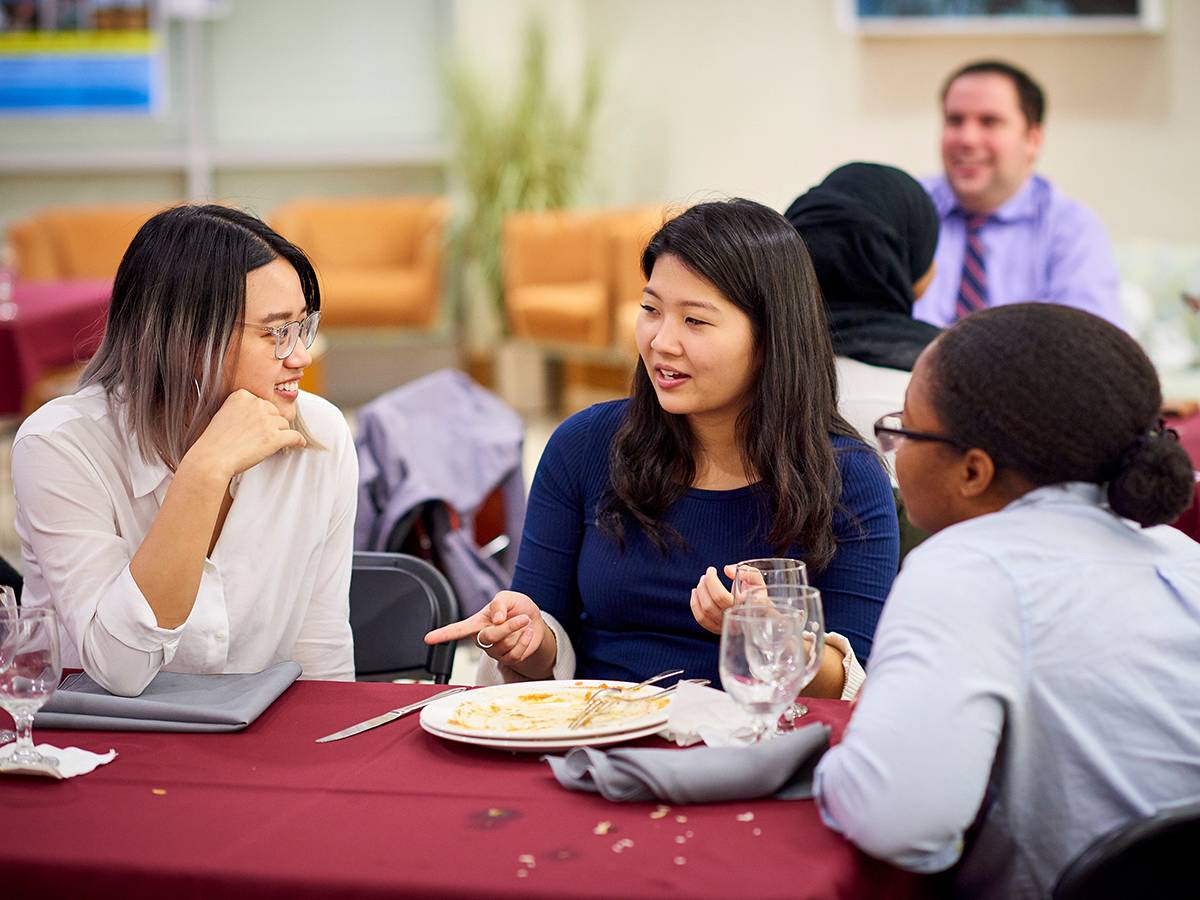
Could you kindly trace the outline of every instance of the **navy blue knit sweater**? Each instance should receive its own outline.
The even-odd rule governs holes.
[[[569,418],[552,434],[533,481],[512,589],[529,595],[541,609],[554,615],[570,634],[577,656],[576,677],[639,680],[669,668],[685,668],[688,677],[705,677],[718,684],[718,637],[700,627],[690,611],[690,593],[707,567],[776,555],[765,540],[772,518],[765,493],[757,485],[726,491],[690,489],[663,516],[686,540],[686,549],[673,545],[665,558],[635,525],[627,525],[624,550],[596,525],[596,511],[610,485],[608,453],[628,401],[621,400],[594,406]],[[847,636],[864,665],[869,654],[875,627],[898,566],[898,527],[891,484],[878,459],[862,443],[834,435],[832,439],[843,478],[841,505],[832,522],[839,547],[827,569],[809,579],[821,589],[827,629]],[[803,548],[793,548],[785,555],[804,559]]]

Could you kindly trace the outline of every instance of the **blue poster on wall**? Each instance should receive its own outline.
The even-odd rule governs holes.
[[[160,30],[154,27],[154,0],[0,0],[0,115],[55,115],[100,114],[153,115],[160,110],[163,94],[163,42]]]

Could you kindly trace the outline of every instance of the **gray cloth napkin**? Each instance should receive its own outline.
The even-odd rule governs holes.
[[[758,744],[735,747],[702,747],[690,750],[631,748],[606,751],[585,747],[572,749],[563,757],[546,756],[558,783],[571,790],[597,792],[610,801],[645,801],[655,798],[677,804],[745,800],[773,795],[780,799],[810,799],[813,795],[813,773],[817,762],[828,747],[830,728],[815,722]]]
[[[241,730],[255,720],[301,674],[301,666],[293,661],[283,661],[257,673],[204,675],[159,672],[139,697],[130,698],[112,695],[84,673],[69,676],[34,719],[35,728],[126,731],[201,732],[227,732]]]

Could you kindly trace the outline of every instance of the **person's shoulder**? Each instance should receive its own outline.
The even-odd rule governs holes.
[[[842,505],[851,510],[893,505],[892,484],[881,459],[875,449],[860,438],[834,434],[830,437],[842,480]]]
[[[304,426],[315,439],[323,445],[330,446],[350,437],[350,429],[345,416],[339,408],[321,396],[302,391],[297,396],[297,409]]]
[[[937,174],[923,177],[918,181],[929,195],[940,217],[944,217],[955,204],[956,200],[951,187],[944,174]]]
[[[1067,195],[1052,182],[1042,175],[1034,174],[1031,178],[1031,188],[1035,203],[1042,216],[1049,220],[1054,227],[1073,231],[1083,228],[1103,228],[1100,217],[1081,202]]]
[[[107,394],[101,386],[94,385],[65,396],[53,399],[40,407],[23,421],[14,439],[14,444],[30,436],[46,436],[63,432],[72,422],[80,422],[89,427],[93,423],[106,423],[111,414]]]
[[[608,441],[616,431],[624,417],[629,402],[626,398],[593,405],[571,415],[556,428],[551,440],[557,443],[568,443],[575,445],[581,443],[591,443],[599,440]]]

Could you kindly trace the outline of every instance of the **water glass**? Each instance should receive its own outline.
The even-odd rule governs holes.
[[[56,690],[61,677],[61,663],[57,617],[53,610],[40,608],[23,608],[15,610],[0,609],[0,640],[5,664],[0,673],[0,704],[13,718],[17,733],[16,748],[6,761],[8,765],[29,766],[54,766],[57,762],[36,752],[32,739],[32,725],[34,714]]]
[[[727,610],[723,620],[719,659],[719,669],[723,689],[754,719],[754,737],[756,741],[774,733],[776,723],[783,709],[789,705],[803,685],[809,657],[804,638],[804,614],[797,610],[777,607],[771,604],[744,604]]]
[[[803,636],[806,653],[805,671],[803,680],[797,693],[811,682],[820,669],[825,641],[825,625],[820,590],[804,584],[778,584],[768,585],[744,586],[737,601],[743,606],[767,606],[779,609],[790,609],[801,613],[803,621]],[[809,712],[803,703],[795,702],[784,713],[789,722]]]
[[[739,594],[750,588],[765,586],[808,585],[807,566],[802,560],[787,558],[766,558],[741,561],[737,564],[732,587],[732,592],[735,606],[739,601]]]
[[[6,668],[11,655],[8,643],[15,644],[15,629],[10,633],[3,622],[0,622],[0,673]],[[14,590],[10,586],[0,585],[0,613],[10,609],[15,617],[17,604]],[[0,728],[0,746],[16,739],[16,733],[10,729]]]

